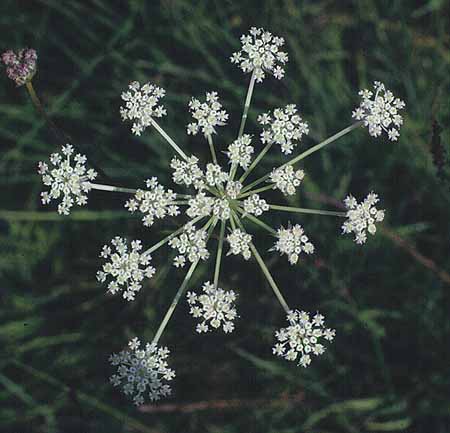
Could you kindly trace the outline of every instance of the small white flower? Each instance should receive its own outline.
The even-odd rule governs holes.
[[[194,218],[198,216],[202,216],[205,217],[211,215],[214,203],[214,198],[210,196],[207,196],[204,192],[200,192],[188,200],[188,208],[186,213],[190,218]]]
[[[397,141],[400,127],[403,123],[403,118],[398,112],[405,107],[405,103],[398,98],[395,98],[391,91],[385,89],[385,85],[375,80],[374,86],[375,94],[371,91],[366,89],[360,91],[361,101],[360,106],[353,110],[352,117],[358,120],[363,120],[364,124],[368,129],[370,135],[376,137],[381,135],[384,130],[388,135],[389,140],[393,141]]]
[[[252,236],[237,228],[231,231],[229,235],[227,236],[227,240],[230,246],[230,249],[227,255],[233,254],[234,255],[242,255],[246,261],[251,257],[250,244],[252,240]]]
[[[258,122],[264,126],[268,126],[261,134],[261,141],[264,143],[275,143],[281,145],[281,151],[285,154],[291,154],[294,148],[302,138],[303,135],[309,133],[309,128],[307,123],[303,121],[302,117],[297,112],[296,104],[291,104],[283,108],[278,108],[273,111],[273,113],[266,113],[258,116]]]
[[[186,260],[192,263],[198,260],[205,260],[209,258],[209,253],[206,247],[208,233],[202,229],[197,230],[193,224],[189,224],[185,226],[184,232],[180,236],[173,238],[169,241],[169,244],[172,248],[177,250],[179,254],[174,261],[174,265],[177,267],[183,266]],[[180,258],[180,255],[184,257],[185,261]]]
[[[173,170],[173,181],[177,184],[183,184],[186,186],[193,186],[197,189],[202,189],[204,186],[204,182],[203,180],[204,174],[198,165],[198,158],[194,156],[190,156],[187,161],[183,161],[175,157],[171,160],[171,167]]]
[[[213,215],[217,216],[220,220],[227,220],[230,218],[231,212],[229,201],[225,198],[217,198],[214,200],[213,209]]]
[[[125,102],[125,106],[120,106],[120,113],[123,120],[129,120],[133,121],[132,132],[136,135],[140,136],[144,129],[150,125],[151,125],[151,117],[161,117],[166,114],[166,110],[162,105],[158,105],[159,101],[165,94],[165,90],[150,83],[142,85],[137,81],[135,81],[130,83],[128,91],[122,93],[121,98]]]
[[[240,193],[243,186],[239,181],[228,181],[226,187],[226,192],[227,196],[231,199],[236,199]]]
[[[117,373],[111,376],[110,381],[114,386],[122,386],[123,392],[128,396],[132,397],[134,402],[137,406],[142,405],[145,401],[144,396],[147,392],[150,400],[151,401],[156,401],[171,394],[171,388],[168,383],[175,377],[175,372],[168,367],[167,359],[170,351],[165,347],[159,348],[155,345],[146,343],[145,348],[140,349],[141,343],[136,337],[128,343],[128,348],[117,354],[112,354],[109,359],[110,363],[117,368]]]
[[[130,250],[125,240],[120,237],[115,237],[111,242],[112,247],[107,245],[104,246],[101,252],[100,257],[111,260],[103,265],[102,270],[97,272],[97,278],[99,282],[103,283],[109,279],[108,286],[108,293],[115,294],[123,290],[123,295],[124,299],[131,301],[135,299],[135,295],[142,287],[142,281],[146,278],[151,278],[156,271],[154,267],[150,265],[151,259],[151,255],[139,253],[142,248],[141,241],[137,240],[131,242],[131,248]]]
[[[378,195],[372,192],[359,204],[354,197],[350,195],[343,201],[347,209],[347,219],[342,226],[343,234],[354,233],[355,237],[355,242],[358,244],[364,244],[367,239],[367,231],[373,236],[376,232],[376,228],[375,223],[383,221],[385,213],[385,210],[379,210],[374,206],[379,200]]]
[[[283,194],[287,195],[291,195],[295,194],[297,188],[301,183],[305,175],[303,170],[294,170],[291,164],[283,167],[277,168],[272,171],[270,175],[270,181],[274,183],[276,188],[280,190]]]
[[[273,346],[273,353],[290,361],[297,361],[298,365],[305,367],[311,364],[311,353],[318,356],[325,352],[325,348],[321,342],[321,337],[331,342],[335,335],[335,329],[324,329],[324,317],[318,313],[311,319],[310,314],[303,311],[294,310],[287,313],[287,318],[289,326],[276,331],[275,335],[278,342]]]
[[[269,206],[265,200],[261,198],[258,194],[253,194],[250,196],[243,202],[244,208],[245,213],[252,214],[256,216],[260,216],[264,211],[268,211],[269,210]]]
[[[126,202],[125,206],[130,212],[134,212],[138,210],[144,214],[142,220],[145,226],[150,227],[154,222],[155,218],[161,219],[165,217],[166,215],[175,216],[179,214],[179,207],[172,203],[176,198],[176,193],[169,189],[167,190],[158,182],[156,176],[146,181],[147,190],[138,189],[134,197]]]
[[[298,263],[299,255],[303,252],[307,254],[312,254],[314,251],[314,247],[305,234],[301,225],[295,224],[294,226],[286,228],[280,227],[277,231],[277,240],[272,250],[279,251],[281,255],[286,254],[291,265]]]
[[[38,172],[42,177],[43,184],[50,187],[50,191],[45,191],[41,193],[41,200],[43,204],[49,204],[51,200],[62,199],[58,206],[58,212],[64,215],[68,215],[72,207],[75,203],[80,206],[87,204],[87,194],[91,189],[90,181],[94,180],[98,174],[92,169],[86,169],[86,163],[87,161],[85,155],[77,154],[72,158],[74,150],[70,144],[66,144],[62,149],[61,154],[57,153],[53,153],[50,157],[50,162],[54,168],[49,168],[48,164],[39,161],[38,168]]]
[[[212,163],[208,163],[206,169],[206,182],[209,186],[216,187],[221,186],[228,180],[229,176],[227,172],[223,171],[220,165]]]
[[[206,95],[206,102],[202,103],[193,97],[189,103],[189,108],[193,117],[196,122],[190,123],[187,127],[187,133],[196,135],[200,129],[206,137],[216,132],[216,127],[225,125],[228,119],[228,115],[225,110],[222,110],[222,106],[218,101],[218,96],[217,92],[208,92]]]
[[[208,281],[203,284],[202,290],[203,294],[197,294],[189,291],[187,295],[187,300],[190,306],[190,313],[195,317],[203,321],[197,325],[196,329],[198,333],[207,332],[212,329],[216,329],[221,326],[225,333],[231,333],[234,329],[234,320],[237,316],[235,305],[236,295],[232,290],[226,291],[220,288],[216,288]]]
[[[281,65],[285,65],[288,60],[288,54],[279,50],[284,44],[284,39],[280,37],[274,36],[269,32],[261,28],[252,27],[248,35],[241,36],[242,49],[232,55],[231,62],[237,64],[245,73],[254,72],[255,76],[257,82],[261,82],[265,77],[265,73],[267,72],[275,76],[275,78],[280,79],[284,77],[284,70]]]
[[[231,163],[236,164],[242,167],[243,169],[247,169],[250,163],[254,148],[251,144],[251,136],[248,134],[244,134],[243,136],[237,139],[231,144],[229,145],[227,155]]]

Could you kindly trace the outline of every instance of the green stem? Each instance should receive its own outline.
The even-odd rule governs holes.
[[[194,219],[181,227],[172,233],[161,240],[156,244],[151,247],[145,251],[142,255],[146,255],[151,254],[155,251],[157,250],[172,239],[185,230],[186,225],[190,224],[194,224],[203,218],[205,218],[203,216],[199,216]]]
[[[112,186],[108,185],[86,182],[89,186],[93,189],[112,192],[120,192],[134,194],[138,191],[135,189],[125,188]]]
[[[258,156],[252,163],[239,179],[239,182],[243,183],[244,181],[253,170],[260,161],[265,155],[271,147],[273,143],[271,142],[270,142],[262,149]]]
[[[214,277],[214,286],[217,290],[220,271],[222,255],[223,249],[224,237],[226,225],[226,221],[222,219],[221,224],[219,237],[218,246],[215,268]]]
[[[152,125],[161,135],[176,152],[186,161],[189,160],[187,156],[183,151],[172,139],[158,124],[151,116],[150,120]]]
[[[234,177],[237,171],[238,165],[234,163],[232,163],[230,170],[229,177],[230,181],[233,181],[234,179]]]
[[[274,183],[260,188],[254,190],[248,191],[245,193],[239,195],[238,198],[241,199],[251,195],[254,194],[265,191],[270,189],[274,189],[275,187]]]
[[[252,242],[250,242],[250,247],[253,254],[267,280],[273,291],[278,300],[287,314],[290,310],[290,309],[280,290],[275,282],[268,269],[257,250]],[[237,224],[240,226],[241,230],[245,231],[244,227],[235,213],[233,211],[233,215],[236,219]]]
[[[275,205],[269,204],[269,207],[274,210],[287,211],[287,212],[300,213],[312,214],[321,215],[333,216],[342,217],[346,217],[346,212],[329,211],[305,208],[292,207],[288,206]]]
[[[216,164],[218,164],[217,158],[215,150],[214,145],[211,134],[208,134],[207,137],[208,142],[210,149],[213,161]]]
[[[284,168],[285,166],[292,165],[305,158],[315,152],[321,149],[327,145],[337,140],[348,133],[359,127],[362,123],[362,120],[351,125],[318,144],[310,148],[296,157],[287,162],[279,167],[277,168]],[[266,180],[270,177],[270,172],[264,176],[260,178],[243,188],[242,192],[245,192],[257,185]]]
[[[248,219],[257,225],[261,227],[267,231],[272,235],[276,235],[277,231],[253,215],[249,214],[245,214],[245,213],[242,209],[238,207],[236,210],[244,217]]]
[[[255,78],[255,73],[253,71],[250,81],[249,86],[247,92],[244,108],[238,135],[239,139],[243,134],[247,118],[248,112],[250,105],[253,93],[256,77]]]
[[[198,259],[192,263],[185,277],[174,298],[159,327],[151,343],[157,345],[157,344],[169,321],[174,311],[186,289],[191,278],[200,260]],[[211,218],[205,226],[205,230],[208,225],[210,225],[208,233],[208,239],[217,222],[217,219]]]

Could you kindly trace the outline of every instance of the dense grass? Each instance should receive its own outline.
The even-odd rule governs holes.
[[[388,214],[382,231],[361,249],[339,235],[339,221],[327,217],[297,216],[290,218],[305,225],[318,251],[295,268],[271,254],[268,263],[291,305],[323,312],[338,334],[328,353],[306,370],[273,357],[270,350],[274,330],[284,325],[284,314],[254,262],[229,259],[224,263],[225,288],[239,288],[240,321],[233,336],[193,335],[193,321],[182,304],[161,341],[172,349],[172,363],[177,372],[174,397],[143,414],[108,384],[108,354],[120,350],[131,335],[150,340],[183,275],[169,271],[165,252],[154,256],[159,272],[133,304],[107,295],[95,281],[99,248],[113,236],[140,237],[149,245],[169,226],[160,223],[149,231],[122,210],[123,197],[92,192],[88,206],[62,219],[51,209],[42,209],[39,200],[40,182],[35,165],[60,145],[33,108],[23,88],[16,89],[4,76],[0,79],[0,177],[2,185],[0,220],[0,346],[0,430],[5,433],[68,432],[354,433],[371,432],[446,433],[450,432],[449,325],[449,180],[447,162],[433,164],[433,155],[439,155],[439,143],[449,151],[449,11],[444,1],[404,2],[366,0],[345,2],[280,0],[230,1],[114,1],[4,0],[0,5],[1,50],[31,45],[39,51],[39,70],[34,83],[55,121],[100,165],[115,184],[139,188],[145,178],[156,174],[163,181],[170,181],[167,168],[171,153],[160,137],[150,130],[137,140],[119,119],[120,92],[134,79],[156,82],[167,90],[166,104],[169,114],[162,124],[184,148],[207,158],[207,149],[199,139],[186,138],[183,126],[189,121],[186,105],[191,95],[199,96],[206,90],[218,90],[232,119],[219,138],[223,148],[235,136],[248,80],[227,59],[238,46],[238,37],[251,26],[262,26],[286,38],[290,57],[285,80],[267,80],[257,88],[247,130],[257,134],[256,115],[273,107],[297,102],[313,130],[303,144],[307,147],[350,124],[351,109],[358,104],[357,90],[379,79],[407,102],[405,123],[398,143],[370,138],[365,130],[357,131],[301,164],[308,174],[302,190],[291,204],[328,208],[350,191],[359,196],[373,189],[379,193]],[[210,263],[196,272],[195,286],[210,277]],[[262,175],[280,158],[273,155],[256,173]],[[269,246],[264,233],[255,231],[261,250]],[[268,222],[275,226],[288,217],[277,213]]]

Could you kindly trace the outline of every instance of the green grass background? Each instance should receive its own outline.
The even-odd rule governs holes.
[[[33,83],[55,121],[100,165],[117,186],[141,187],[145,178],[155,175],[168,184],[171,151],[156,132],[149,130],[140,138],[133,137],[119,118],[120,93],[131,80],[152,81],[165,88],[168,114],[160,123],[186,150],[207,158],[207,148],[201,139],[185,136],[188,98],[216,89],[231,117],[216,141],[223,150],[236,134],[248,80],[227,58],[239,47],[239,36],[253,26],[262,26],[286,39],[290,60],[282,82],[269,78],[257,86],[246,130],[257,135],[256,114],[289,103],[297,103],[312,130],[301,146],[307,147],[351,124],[351,111],[358,103],[357,91],[378,79],[408,103],[399,143],[372,138],[362,128],[300,164],[307,174],[302,190],[290,203],[297,206],[331,208],[350,191],[360,198],[372,189],[380,194],[387,215],[381,231],[362,248],[339,234],[339,221],[333,218],[275,213],[264,220],[275,226],[288,220],[304,225],[318,252],[293,268],[275,254],[263,254],[290,305],[311,311],[320,310],[338,333],[334,344],[306,370],[272,356],[273,331],[284,325],[284,314],[255,263],[229,258],[223,263],[223,288],[238,288],[240,317],[234,334],[197,336],[185,305],[180,305],[160,343],[172,348],[171,363],[177,372],[173,397],[147,412],[140,412],[108,383],[108,355],[121,349],[132,335],[150,340],[184,274],[169,268],[167,248],[154,256],[158,272],[132,304],[107,295],[95,279],[99,249],[115,235],[142,239],[148,246],[177,224],[174,219],[145,230],[138,219],[123,211],[124,196],[91,192],[88,205],[63,218],[38,202],[42,185],[35,166],[61,145],[34,110],[24,88],[17,88],[2,74],[0,78],[0,431],[7,433],[131,432],[166,433],[358,433],[362,432],[445,433],[450,432],[449,209],[449,178],[446,163],[440,172],[433,163],[433,149],[449,149],[449,9],[446,1],[304,1],[286,0],[212,1],[3,0],[0,6],[1,50],[30,46],[39,50],[39,71]],[[256,171],[259,176],[284,159],[274,151]],[[195,288],[211,276],[212,263],[201,266],[193,281]],[[264,252],[271,240],[255,228],[256,244]]]

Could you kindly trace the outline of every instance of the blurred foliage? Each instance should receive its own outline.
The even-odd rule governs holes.
[[[290,305],[323,312],[338,334],[328,353],[306,370],[271,356],[274,329],[284,326],[283,313],[255,263],[231,258],[224,263],[224,287],[239,288],[240,321],[233,336],[194,336],[192,319],[181,304],[161,341],[172,349],[172,363],[177,372],[174,397],[141,413],[108,384],[108,353],[120,350],[132,335],[150,340],[183,275],[168,269],[166,252],[154,255],[159,272],[132,304],[106,295],[95,279],[100,247],[116,235],[138,238],[151,245],[169,227],[160,224],[149,231],[123,211],[123,196],[92,191],[88,206],[63,219],[39,205],[40,182],[35,164],[60,146],[32,106],[23,88],[17,88],[2,75],[0,79],[0,181],[2,185],[0,220],[0,346],[0,431],[7,433],[133,432],[288,433],[348,433],[371,432],[446,433],[450,432],[449,365],[449,198],[448,165],[450,113],[448,3],[442,0],[417,1],[386,1],[205,0],[117,1],[3,0],[0,5],[1,50],[29,46],[39,50],[39,71],[33,83],[54,120],[98,163],[117,186],[140,187],[145,178],[155,175],[166,183],[171,152],[160,137],[150,129],[138,140],[119,119],[120,93],[131,80],[153,81],[167,90],[165,102],[169,114],[162,124],[184,148],[206,158],[209,151],[200,139],[185,136],[188,100],[209,90],[218,90],[231,119],[216,140],[224,149],[237,131],[248,79],[227,59],[239,45],[239,36],[251,26],[262,26],[286,38],[290,60],[284,81],[268,79],[256,88],[247,130],[257,135],[256,115],[262,111],[296,102],[313,130],[303,145],[307,147],[350,124],[351,109],[358,104],[357,90],[379,79],[407,103],[405,124],[398,144],[370,137],[362,128],[302,163],[307,175],[303,190],[290,202],[295,205],[330,208],[330,196],[341,201],[350,190],[360,198],[372,189],[380,194],[387,216],[384,230],[361,249],[339,234],[338,220],[308,214],[290,217],[302,223],[316,245],[317,253],[295,268],[271,254],[267,260]],[[281,160],[279,155],[267,158],[255,175],[261,175]],[[195,286],[211,276],[211,264],[197,271]],[[268,248],[269,240],[254,227],[260,249]],[[275,226],[288,218],[287,214],[274,214],[269,222]]]

